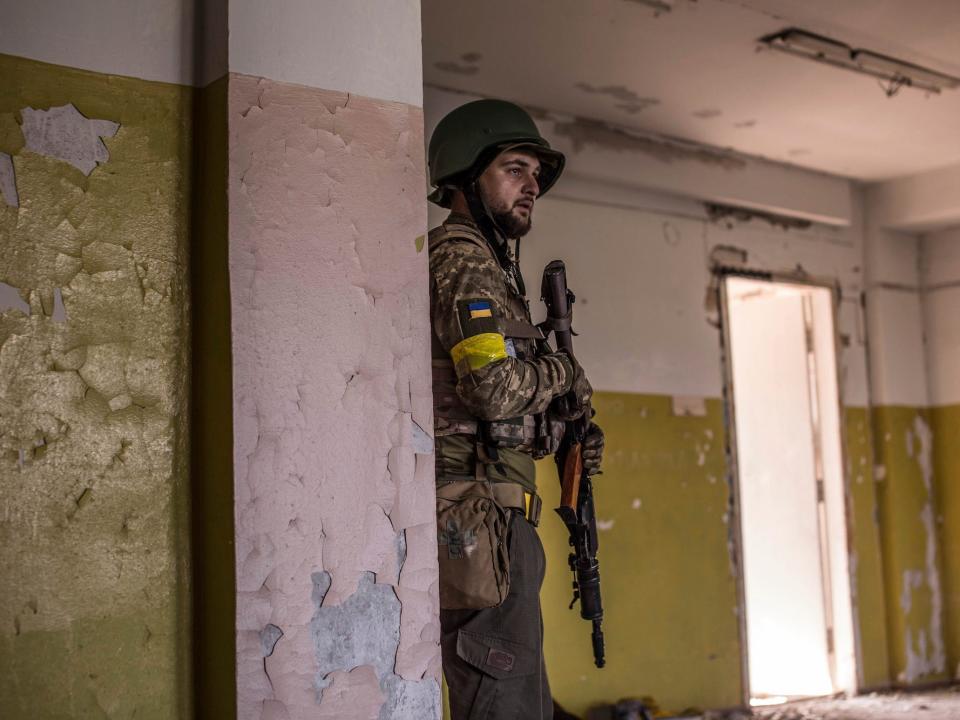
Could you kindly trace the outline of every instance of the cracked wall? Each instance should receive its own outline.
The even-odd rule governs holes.
[[[941,544],[943,573],[944,619],[948,673],[955,679],[960,679],[960,375],[956,372],[960,359],[960,316],[956,311],[960,297],[960,228],[956,227],[923,237],[920,245],[921,275],[923,290],[924,335],[926,343],[931,428],[933,433],[933,457],[938,531]]]
[[[942,561],[939,548],[932,458],[933,444],[929,410],[925,408],[886,405],[875,407],[873,411],[877,464],[883,468],[878,491],[889,626],[890,668],[892,679],[900,684],[946,680],[943,596],[941,584]]]
[[[950,290],[928,294],[923,286],[951,273],[949,258],[939,258],[925,278],[922,248],[917,236],[885,230],[879,223],[886,205],[873,189],[866,190],[867,227],[865,237],[866,310],[870,342],[873,441],[879,522],[882,544],[890,682],[900,685],[922,684],[946,679],[950,672],[946,639],[950,559],[943,544],[944,510],[940,467],[935,460],[947,429],[938,423],[944,416],[933,407],[951,399],[949,390],[955,375],[949,353],[941,355],[944,326],[935,322],[956,314],[938,312],[938,303],[948,297]],[[951,371],[937,373],[945,360]]]
[[[0,456],[4,476],[0,522],[0,657],[0,703],[7,717],[185,717],[189,710],[188,579],[186,512],[186,246],[189,169],[190,91],[180,87],[76,70],[0,55],[0,167],[0,190],[0,283],[19,294],[20,302],[5,302],[0,314]]]
[[[947,671],[955,680],[960,679],[960,404],[934,406],[930,411],[931,424],[934,432],[934,473],[936,482],[937,520],[942,550],[945,639],[947,658]]]
[[[234,74],[229,78],[229,240],[233,336],[238,718],[371,717],[439,717],[439,637],[432,445],[422,437],[432,424],[428,345],[429,330],[426,270],[422,110],[412,106]]]

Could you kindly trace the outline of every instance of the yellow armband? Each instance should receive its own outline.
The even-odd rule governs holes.
[[[504,335],[497,333],[482,333],[464,339],[452,348],[451,353],[458,377],[480,369],[494,362],[508,357]]]

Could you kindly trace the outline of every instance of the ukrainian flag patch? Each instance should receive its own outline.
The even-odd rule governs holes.
[[[495,309],[496,303],[492,298],[474,297],[458,301],[457,306],[458,317],[461,331],[461,339],[484,333],[502,333],[498,323]]]
[[[484,300],[482,301],[473,301],[468,304],[469,315],[469,319],[488,318],[492,317],[492,311],[490,302]]]

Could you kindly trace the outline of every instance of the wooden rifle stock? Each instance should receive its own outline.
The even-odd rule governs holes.
[[[562,469],[560,506],[570,511],[572,519],[576,520],[581,477],[583,473],[582,454],[582,447],[581,443],[575,443],[567,450]]]

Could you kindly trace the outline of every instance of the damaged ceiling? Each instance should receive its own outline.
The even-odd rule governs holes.
[[[953,75],[960,75],[960,4],[952,0],[844,0],[843,4],[824,0],[673,0],[671,11],[658,13],[647,4],[630,0],[551,0],[490,0],[484,3],[451,3],[423,0],[424,83],[481,95],[496,96],[592,120],[695,141],[861,180],[882,180],[960,163],[960,89],[932,95],[906,87],[889,99],[876,79],[771,51],[757,51],[757,38],[793,26]]]

